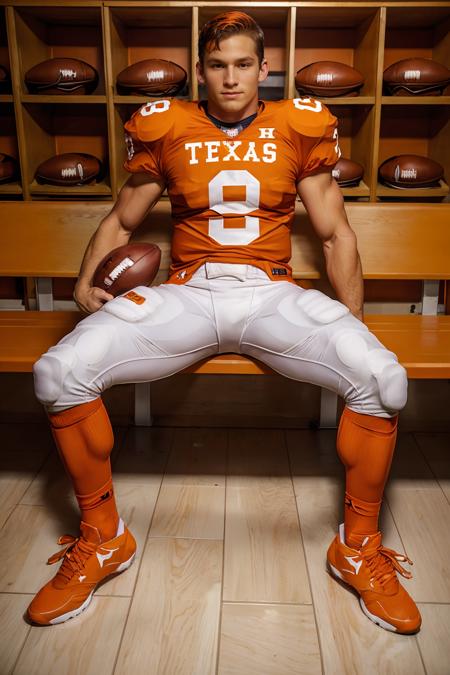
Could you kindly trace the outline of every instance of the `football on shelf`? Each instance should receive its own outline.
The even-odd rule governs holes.
[[[12,157],[6,154],[0,153],[0,184],[12,181],[18,179],[18,165],[16,160]]]
[[[10,91],[10,78],[8,70],[7,70],[4,66],[0,65],[0,93],[4,93]]]
[[[182,67],[175,63],[167,60],[159,59],[147,59],[135,63],[129,66],[119,73],[117,77],[117,89],[120,94],[131,94],[155,96],[173,96],[179,92],[185,85],[187,78],[187,73]]]
[[[102,165],[100,161],[92,155],[85,153],[63,153],[51,157],[40,164],[36,170],[35,175],[36,180],[41,183],[64,186],[71,186],[82,185],[93,182],[100,174],[102,170]]]
[[[25,82],[30,93],[35,94],[86,94],[91,93],[96,88],[98,81],[98,74],[95,68],[84,61],[73,58],[63,58],[59,57],[46,60],[37,64],[25,73]]]
[[[379,168],[379,175],[381,182],[391,187],[398,188],[414,188],[435,187],[439,187],[439,181],[443,178],[444,172],[443,167],[437,162],[427,157],[418,155],[406,154],[391,157],[383,162]]]
[[[354,187],[358,185],[364,174],[364,167],[356,161],[341,157],[333,168],[332,171],[332,175],[341,187]]]
[[[364,83],[364,76],[356,69],[346,64],[332,61],[318,61],[310,64],[297,71],[295,78],[295,84],[297,89],[300,94],[306,94],[318,97],[357,96]]]
[[[431,59],[425,58],[411,58],[400,60],[386,68],[383,75],[383,82],[387,93],[396,96],[429,96],[442,95],[445,89],[450,83],[450,70],[444,65]]]
[[[140,285],[150,285],[158,272],[161,258],[161,250],[157,245],[145,243],[132,243],[114,249],[102,259],[98,265],[94,274],[92,285],[102,289],[115,296],[122,294]]]

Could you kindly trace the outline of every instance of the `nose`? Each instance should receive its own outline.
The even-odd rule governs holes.
[[[236,70],[233,65],[230,65],[224,69],[224,86],[231,88],[232,87],[238,84],[238,82]]]

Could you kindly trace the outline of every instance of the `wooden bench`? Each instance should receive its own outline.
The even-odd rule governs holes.
[[[347,203],[346,210],[352,227],[356,233],[365,279],[423,280],[422,315],[367,315],[364,322],[387,348],[394,351],[412,379],[450,378],[450,315],[437,315],[439,280],[450,280],[450,204],[397,204]],[[13,202],[1,204],[0,249],[0,276],[35,278],[38,310],[34,311],[0,311],[0,372],[31,372],[33,364],[45,351],[73,328],[83,315],[76,311],[53,311],[52,277],[77,277],[82,257],[90,237],[111,207],[111,202],[32,202],[24,203]],[[292,266],[295,280],[312,280],[326,277],[321,243],[312,230],[302,205],[298,204],[292,237]],[[160,283],[166,276],[170,258],[170,203],[162,200],[135,233],[134,241],[153,241],[162,248],[162,264],[155,283]],[[268,374],[273,372],[261,363],[239,355],[225,354],[198,363],[183,372],[203,374]],[[141,425],[151,424],[150,405],[150,383],[136,384],[135,409],[135,423]],[[321,427],[333,427],[336,423],[337,397],[333,392],[323,389],[321,399]]]

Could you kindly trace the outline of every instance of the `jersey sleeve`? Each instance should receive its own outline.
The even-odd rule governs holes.
[[[145,172],[160,180],[164,180],[163,157],[163,140],[172,127],[174,118],[170,99],[152,102],[141,107],[125,124],[125,140],[127,151],[127,158],[124,164],[124,168],[131,173]]]
[[[132,137],[126,135],[125,138],[127,149],[127,158],[124,163],[124,168],[131,173],[146,173],[159,180],[164,180],[164,174],[161,166],[158,160],[157,149],[153,148],[149,145],[143,146],[136,145],[136,141],[133,141]]]
[[[295,112],[291,112],[291,125],[298,134],[298,143],[301,149],[299,160],[298,180],[315,174],[333,168],[341,156],[338,137],[338,120],[325,105],[314,99],[307,98],[293,100]]]

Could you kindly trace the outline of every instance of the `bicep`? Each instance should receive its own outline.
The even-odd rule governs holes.
[[[159,200],[165,188],[164,182],[159,180],[154,177],[144,173],[132,174],[120,191],[116,202],[111,213],[111,215],[118,219],[120,226],[131,233],[134,230],[138,227],[147,214]]]
[[[354,235],[349,224],[345,213],[343,196],[341,190],[329,170],[302,179],[297,185],[297,191],[306,209],[313,228],[322,241],[328,241],[338,234],[343,235]]]

